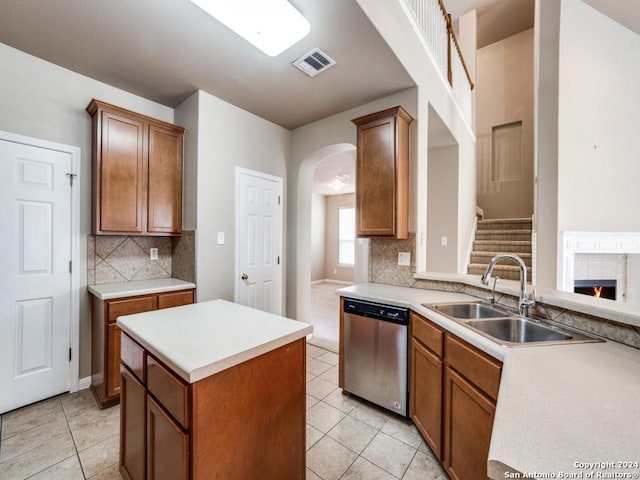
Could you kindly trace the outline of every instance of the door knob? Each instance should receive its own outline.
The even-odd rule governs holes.
[[[247,280],[249,278],[248,274],[244,273],[241,275],[241,279],[243,280]]]

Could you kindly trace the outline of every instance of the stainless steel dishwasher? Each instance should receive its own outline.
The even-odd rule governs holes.
[[[409,313],[409,309],[347,298],[344,298],[344,315],[343,351],[344,359],[343,390],[363,398],[403,416],[408,416],[408,361],[407,356]]]

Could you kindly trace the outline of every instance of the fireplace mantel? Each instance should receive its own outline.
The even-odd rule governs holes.
[[[586,232],[566,231],[561,233],[560,252],[560,256],[562,262],[558,269],[558,289],[570,292],[574,292],[575,270],[575,254],[640,254],[640,233],[594,232]]]

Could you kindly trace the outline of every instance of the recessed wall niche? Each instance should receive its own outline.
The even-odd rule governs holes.
[[[521,179],[523,174],[522,155],[522,121],[519,121],[492,127],[492,135],[491,179],[495,182],[517,180]]]

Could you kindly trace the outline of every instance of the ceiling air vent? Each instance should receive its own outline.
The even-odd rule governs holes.
[[[318,48],[315,48],[304,55],[294,62],[293,64],[298,68],[311,77],[315,76],[321,72],[333,66],[336,62],[332,59],[324,52]]]

